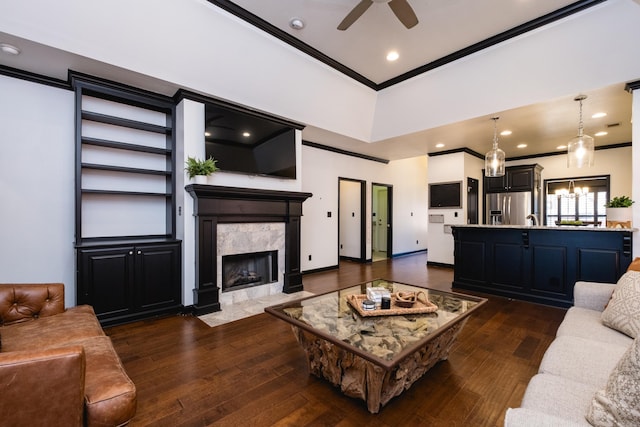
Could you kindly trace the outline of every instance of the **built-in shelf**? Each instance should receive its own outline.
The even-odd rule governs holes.
[[[83,120],[87,120],[134,129],[151,132],[166,134],[171,134],[173,128],[166,126],[162,126],[150,123],[134,120],[98,113],[86,111],[82,111],[81,116]]]
[[[81,166],[84,169],[89,169],[110,171],[141,174],[172,176],[172,171],[167,171],[148,169],[136,168],[102,164],[98,164],[82,163]]]
[[[175,160],[175,137],[173,130],[175,108],[174,99],[88,76],[70,73],[76,97],[76,202],[77,304],[92,304],[101,323],[107,325],[131,321],[181,311],[181,242],[176,239]]]
[[[160,154],[164,155],[169,154],[173,151],[168,148],[160,148],[141,145],[108,140],[88,137],[82,137],[82,144],[88,145],[132,151],[154,154]]]
[[[112,195],[139,196],[169,197],[172,197],[172,193],[161,193],[151,192],[129,191],[111,190],[89,189],[82,189],[82,194],[89,194]]]

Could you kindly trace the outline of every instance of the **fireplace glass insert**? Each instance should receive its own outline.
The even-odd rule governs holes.
[[[222,257],[222,292],[234,290],[276,282],[278,269],[277,260],[277,251],[267,251],[263,252],[259,252],[228,255]]]

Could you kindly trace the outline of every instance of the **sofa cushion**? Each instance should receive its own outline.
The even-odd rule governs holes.
[[[586,413],[592,398],[597,390],[597,387],[592,386],[554,375],[546,374],[537,374],[530,381],[525,392],[522,402],[521,407],[539,411],[552,416],[562,418],[577,424],[589,426],[585,418]]]
[[[105,335],[91,306],[76,306],[68,309],[64,312],[54,316],[42,317],[34,321],[18,323],[2,327],[3,341],[3,351],[16,351],[32,349],[41,349],[61,347],[85,338]]]
[[[593,398],[587,414],[587,420],[595,426],[635,426],[640,425],[640,341],[635,340],[613,370],[605,388],[597,392]]]
[[[91,426],[117,426],[127,422],[136,414],[136,387],[126,373],[109,337],[105,336],[98,336],[77,341],[73,344],[80,344],[84,348],[86,364],[85,393],[86,417],[87,424]]]
[[[611,299],[602,313],[602,320],[603,324],[619,331],[633,338],[640,336],[640,271],[628,271],[620,278],[612,295]]]
[[[604,345],[600,342],[579,337],[569,336],[556,337],[545,353],[539,368],[539,373],[545,373],[559,376],[599,388],[603,387],[607,384],[610,374],[629,347],[612,344]]]
[[[603,324],[601,318],[601,312],[593,310],[577,307],[572,307],[567,312],[557,332],[557,336],[573,336],[580,337],[597,341],[607,344],[615,344],[627,348],[632,342],[631,338],[608,327]]]
[[[636,339],[623,356],[612,372],[605,388],[597,392],[592,400],[587,413],[587,421],[596,426],[640,426],[640,342]]]
[[[640,271],[640,257],[636,257],[630,264],[627,270],[628,271]]]

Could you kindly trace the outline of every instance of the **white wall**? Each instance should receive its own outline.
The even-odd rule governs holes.
[[[366,236],[366,254],[369,259],[371,252],[371,225],[372,213],[371,183],[393,185],[393,254],[401,254],[426,249],[426,215],[427,167],[426,156],[392,162],[385,164],[362,159],[307,146],[303,146],[302,156],[303,170],[303,191],[313,193],[313,196],[304,202],[303,207],[301,242],[301,262],[303,272],[338,265],[338,181],[340,177],[366,181]],[[327,216],[327,212],[332,212],[331,218]],[[308,260],[308,255],[312,255],[312,261]]]
[[[566,152],[558,155],[533,158],[515,161],[507,161],[506,166],[512,166],[526,164],[539,164],[544,168],[541,173],[543,181],[550,179],[571,178],[601,175],[610,175],[610,185],[611,197],[622,195],[626,195],[630,196],[632,193],[632,147],[623,147],[614,149],[598,150],[595,153],[594,166],[585,168],[567,168],[567,161]]]
[[[0,280],[5,283],[44,282],[61,282],[65,284],[65,304],[69,307],[76,303],[74,244],[74,172],[75,168],[74,97],[73,92],[6,77],[0,75],[0,197],[2,201],[0,205]]]
[[[428,164],[428,180],[429,184],[453,182],[462,181],[462,208],[456,209],[443,208],[429,209],[427,214],[431,215],[444,216],[444,222],[428,222],[428,261],[436,263],[449,264],[453,265],[454,261],[453,252],[454,248],[453,239],[450,229],[447,225],[456,224],[466,224],[466,192],[465,161],[468,154],[461,152],[449,154],[429,157]]]

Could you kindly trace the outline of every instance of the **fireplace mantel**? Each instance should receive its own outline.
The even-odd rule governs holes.
[[[220,310],[219,294],[220,289],[217,283],[217,259],[217,223],[285,222],[285,267],[283,292],[291,293],[303,290],[300,260],[300,218],[302,214],[302,203],[313,194],[309,193],[253,189],[192,184],[185,187],[194,199],[194,214],[196,218],[196,289],[194,289],[194,309],[198,315]]]

